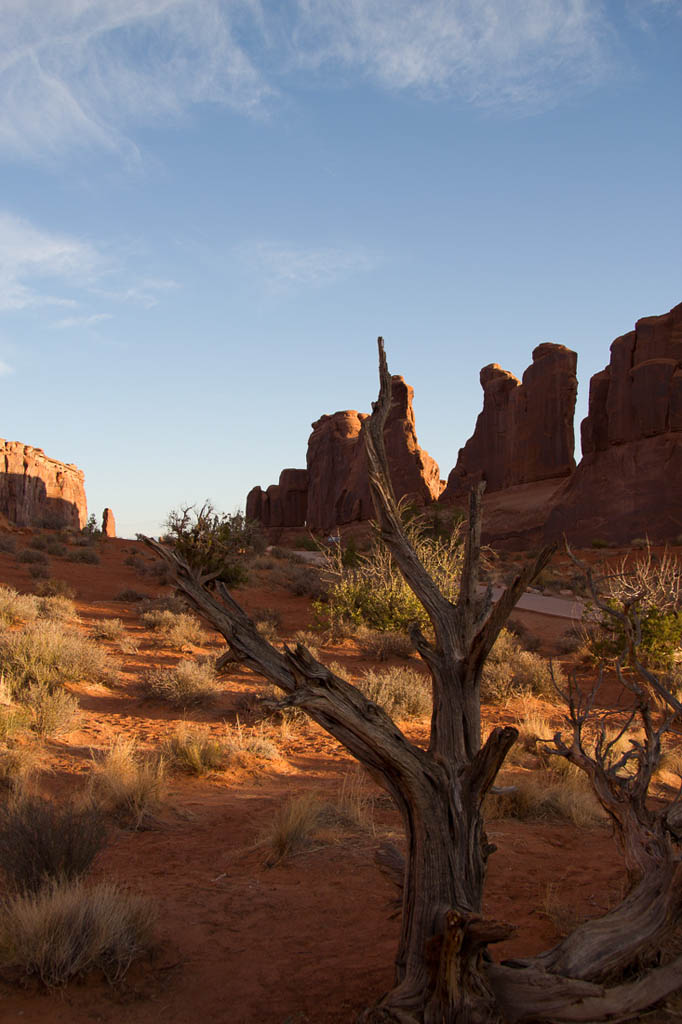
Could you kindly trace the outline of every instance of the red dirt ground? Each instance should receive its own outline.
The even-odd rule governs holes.
[[[355,771],[353,761],[336,742],[312,725],[278,739],[282,755],[274,761],[198,779],[171,775],[161,818],[148,832],[114,829],[107,847],[96,862],[93,877],[111,879],[149,896],[158,909],[158,948],[152,960],[136,965],[118,988],[94,977],[47,995],[33,983],[21,988],[7,980],[0,982],[1,1020],[33,1024],[128,1024],[210,1022],[225,1024],[345,1024],[390,986],[399,923],[391,916],[394,891],[373,862],[380,838],[400,834],[400,822],[386,799],[368,784],[368,793],[376,796],[373,829],[336,831],[330,841],[268,869],[259,839],[277,808],[289,795],[312,789],[332,799],[347,773]],[[105,748],[116,734],[133,734],[144,748],[156,749],[182,719],[207,723],[216,734],[246,710],[245,696],[263,686],[255,675],[238,667],[227,675],[218,706],[187,716],[140,698],[135,682],[143,668],[175,662],[180,653],[157,647],[142,625],[137,606],[116,600],[117,593],[128,587],[155,596],[160,587],[123,562],[127,554],[144,551],[136,542],[117,540],[102,544],[100,566],[82,565],[52,558],[52,573],[74,586],[83,630],[98,618],[120,617],[139,646],[138,654],[121,656],[121,685],[113,690],[84,685],[76,688],[83,711],[78,730],[48,744],[40,788],[56,798],[84,787],[93,750]],[[622,884],[622,869],[608,828],[491,819],[488,833],[499,849],[490,860],[485,913],[518,926],[517,936],[493,951],[499,957],[537,952],[558,940],[556,906],[570,919],[599,915],[618,899]],[[280,614],[282,639],[312,624],[311,602],[267,585],[267,574],[261,572],[259,582],[235,594],[248,610],[274,608]],[[543,652],[556,654],[567,623],[527,612],[520,617],[527,632],[539,640]],[[0,553],[0,580],[28,593],[36,588],[26,568],[10,554]],[[372,665],[350,641],[320,649],[323,660],[342,660],[352,674]],[[519,710],[512,706],[484,708],[485,724],[514,721]],[[427,722],[404,728],[417,743],[426,741]],[[219,652],[217,636],[204,650]],[[15,532],[20,547],[28,537]]]

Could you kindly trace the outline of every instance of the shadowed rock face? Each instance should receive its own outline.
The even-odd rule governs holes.
[[[581,425],[583,458],[571,480],[560,489],[545,528],[546,536],[553,538],[566,534],[580,544],[599,538],[613,543],[627,543],[637,537],[649,536],[653,540],[668,540],[682,533],[682,303],[663,315],[639,319],[634,330],[612,342],[610,364],[591,379],[588,415]]]
[[[16,442],[10,442],[0,439],[0,513],[16,524],[22,526],[35,526],[48,525],[80,529],[87,523],[87,506],[84,485],[84,473],[74,465],[62,463],[45,455],[43,450]]]
[[[481,369],[480,380],[484,395],[483,409],[478,418],[474,434],[460,451],[456,466],[451,472],[441,500],[446,503],[463,500],[473,484],[484,478],[487,493],[510,487],[569,475],[575,467],[573,422],[577,390],[576,353],[561,345],[546,343],[533,350],[533,362],[524,373],[521,381],[494,363]]]
[[[368,414],[347,410],[323,416],[315,422],[308,443],[307,470],[284,470],[278,483],[264,490],[254,487],[247,497],[246,515],[268,526],[307,526],[314,530],[331,531],[337,526],[372,518],[374,512],[367,480],[367,468],[363,443],[360,436],[362,424]],[[407,497],[421,506],[438,498],[441,488],[438,465],[418,444],[412,407],[413,389],[398,375],[392,378],[392,403],[384,434],[392,482],[397,497]]]
[[[258,486],[254,487],[248,494],[246,504],[246,517],[260,522],[265,526],[280,527],[296,527],[305,525],[307,501],[308,475],[306,470],[298,469],[286,469],[281,472],[278,484],[269,486],[265,491]]]
[[[102,527],[101,527],[103,536],[111,538],[116,538],[116,527],[114,513],[110,508],[105,508],[103,512],[102,521]]]

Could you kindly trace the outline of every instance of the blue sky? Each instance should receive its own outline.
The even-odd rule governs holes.
[[[493,361],[520,375],[539,342],[556,341],[578,350],[578,421],[585,413],[589,377],[608,362],[608,344],[643,315],[662,313],[682,299],[682,4],[677,0],[344,0],[0,0],[0,435],[37,446],[84,469],[90,511],[113,507],[121,535],[158,531],[170,508],[209,497],[226,512],[242,506],[250,486],[272,484],[285,466],[304,466],[311,421],[343,407],[368,410],[377,390],[375,338],[385,336],[390,368],[414,386],[418,437],[448,475],[481,410],[480,366]]]

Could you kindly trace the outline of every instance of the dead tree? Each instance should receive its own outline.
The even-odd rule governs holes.
[[[554,548],[546,548],[524,568],[496,601],[479,586],[481,490],[471,494],[465,556],[458,598],[454,604],[443,596],[422,565],[404,533],[389,479],[383,433],[391,399],[391,382],[380,338],[380,391],[371,416],[363,426],[372,495],[381,537],[428,614],[434,633],[430,641],[415,627],[412,637],[431,674],[433,699],[430,739],[427,751],[411,743],[383,710],[317,660],[303,647],[276,649],[262,638],[249,618],[221,583],[208,590],[203,579],[167,546],[146,541],[167,563],[176,586],[248,665],[284,692],[283,706],[298,706],[346,747],[392,797],[401,814],[406,836],[406,854],[402,871],[402,926],[396,958],[394,987],[361,1016],[366,1024],[477,1024],[518,1020],[593,1021],[635,1012],[667,994],[680,983],[679,964],[653,970],[637,981],[606,989],[602,983],[637,964],[643,940],[638,915],[646,912],[635,892],[632,914],[626,900],[621,913],[629,934],[618,937],[617,910],[607,917],[603,934],[598,924],[541,957],[505,965],[494,965],[486,948],[514,931],[509,925],[485,919],[481,912],[487,858],[495,849],[486,838],[481,805],[518,733],[514,728],[495,728],[482,746],[480,723],[480,679],[486,657],[521,594],[549,560]],[[677,914],[678,862],[668,857],[664,873],[658,873],[659,908]],[[654,947],[663,930],[650,921],[645,941]]]

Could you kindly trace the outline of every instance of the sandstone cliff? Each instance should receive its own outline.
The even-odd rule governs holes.
[[[613,341],[609,365],[591,379],[588,415],[581,425],[583,457],[573,477],[557,492],[555,504],[545,527],[546,537],[559,538],[564,533],[580,544],[596,539],[625,544],[635,538],[647,536],[656,541],[670,540],[682,533],[682,303],[663,315],[643,318],[636,323],[635,330]]]
[[[494,363],[481,369],[480,381],[484,394],[483,410],[478,417],[474,433],[459,453],[457,464],[450,474],[441,502],[463,502],[472,484],[484,478],[488,493],[523,484],[568,476],[575,468],[573,422],[577,390],[576,353],[561,345],[547,343],[539,346],[533,351],[531,364],[524,373],[521,381]]]
[[[323,416],[315,422],[308,442],[307,470],[284,470],[278,483],[264,490],[255,486],[247,496],[246,515],[270,527],[307,526],[311,529],[329,532],[337,526],[372,518],[374,513],[367,480],[367,469],[363,444],[360,435],[362,423],[368,414],[347,410]],[[392,403],[384,434],[393,486],[397,497],[407,497],[421,506],[439,498],[441,487],[438,465],[418,444],[412,404],[414,391],[399,375],[392,378]]]
[[[45,455],[42,449],[0,439],[0,513],[16,524],[22,526],[36,526],[47,525],[80,529],[87,522],[87,506],[84,485],[84,473],[74,465],[62,463]]]

